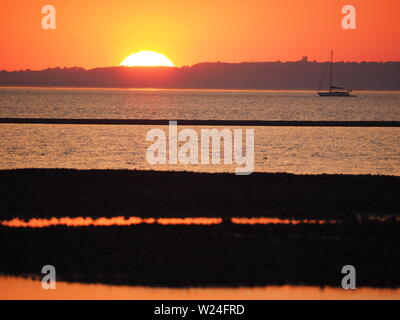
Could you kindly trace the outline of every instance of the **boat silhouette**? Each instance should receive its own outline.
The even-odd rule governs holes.
[[[318,89],[318,93],[320,97],[354,97],[354,95],[351,95],[352,90],[350,89],[339,86],[335,86],[332,84],[333,74],[333,50],[332,50],[330,55],[329,64],[330,71],[329,82],[329,91],[320,91],[321,85],[325,77],[326,71],[326,67],[325,69]]]

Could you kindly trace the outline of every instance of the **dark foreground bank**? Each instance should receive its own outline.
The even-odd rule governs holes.
[[[384,216],[398,214],[400,178],[371,176],[300,176],[284,174],[257,174],[247,177],[238,177],[233,175],[126,171],[22,170],[0,172],[0,182],[3,199],[1,206],[1,219],[63,216],[111,217],[120,215],[146,217],[200,217],[264,216],[298,218],[341,219],[343,223],[320,225],[309,224],[249,226],[226,223],[214,226],[177,226],[143,225],[124,227],[53,227],[40,229],[0,227],[0,274],[13,275],[39,275],[43,265],[55,265],[58,280],[143,286],[189,287],[196,286],[258,286],[292,284],[329,286],[340,287],[342,266],[350,264],[357,268],[357,286],[400,287],[400,224],[395,219],[379,222],[359,218],[368,215]]]
[[[217,287],[285,285],[290,284],[340,287],[342,277],[341,268],[349,264],[357,268],[357,286],[382,287],[400,287],[400,224],[368,222],[363,224],[333,225],[289,225],[245,226],[224,225],[204,227],[196,226],[152,226],[74,228],[58,227],[39,229],[16,229],[0,227],[0,274],[13,275],[40,275],[41,266],[50,264],[56,267],[58,279],[88,283],[120,284],[138,286],[199,287]]]
[[[96,170],[84,171],[60,169],[26,169],[0,171],[0,191],[2,198],[0,205],[0,219],[41,217],[113,217],[117,216],[162,217],[260,217],[339,219],[351,221],[360,216],[375,215],[380,216],[400,214],[400,177],[378,176],[322,175],[303,175],[256,173],[249,176],[236,176],[232,174],[220,174],[115,170]]]

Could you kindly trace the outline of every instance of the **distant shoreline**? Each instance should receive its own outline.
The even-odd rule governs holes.
[[[111,67],[87,69],[77,67],[69,68],[51,68],[39,71],[26,70],[12,71],[0,71],[0,86],[76,87],[117,88],[157,88],[228,89],[241,89],[245,90],[254,89],[281,90],[316,90],[327,63],[297,61],[299,62],[231,63],[202,63],[190,66],[177,68],[169,67]],[[400,62],[384,62],[347,63],[335,62],[334,84],[355,90],[400,90]],[[329,87],[328,83],[324,82],[320,84],[321,89]]]

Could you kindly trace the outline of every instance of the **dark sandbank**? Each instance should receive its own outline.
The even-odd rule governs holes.
[[[48,264],[56,266],[58,279],[68,281],[146,286],[191,287],[214,286],[259,286],[288,284],[330,286],[339,287],[342,279],[341,268],[350,263],[357,268],[357,286],[400,287],[400,223],[393,220],[382,222],[368,221],[359,217],[370,215],[384,216],[398,213],[400,184],[400,177],[331,175],[305,176],[285,174],[256,174],[246,177],[224,174],[206,174],[175,172],[47,170],[0,170],[1,191],[3,200],[1,204],[1,219],[64,216],[112,217],[121,215],[147,217],[200,217],[265,216],[295,218],[342,218],[343,223],[331,225],[280,225],[250,226],[225,223],[215,226],[176,226],[142,225],[127,227],[99,227],[79,228],[57,227],[34,229],[0,227],[0,274],[15,275],[40,275],[41,266]]]
[[[261,217],[335,219],[354,220],[357,216],[375,215],[379,216],[399,214],[400,202],[400,177],[388,176],[316,175],[303,175],[256,173],[249,176],[236,176],[232,174],[220,174],[115,170],[96,170],[84,171],[61,169],[25,169],[0,171],[0,190],[2,197],[0,219],[20,218],[77,217],[113,217],[117,216],[160,217]]]

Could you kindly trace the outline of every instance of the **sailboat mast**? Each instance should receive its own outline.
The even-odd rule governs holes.
[[[329,91],[332,92],[332,81],[333,65],[333,49],[331,52],[330,70],[330,86]]]
[[[325,65],[318,91],[318,95],[321,97],[352,97],[354,96],[350,94],[351,90],[344,87],[338,86],[334,86],[333,83],[333,58],[334,52],[335,51],[331,50],[330,59],[329,57],[326,65],[325,63]],[[326,78],[326,73],[328,70],[328,66],[329,68],[329,91],[320,91],[321,86],[325,80]]]

